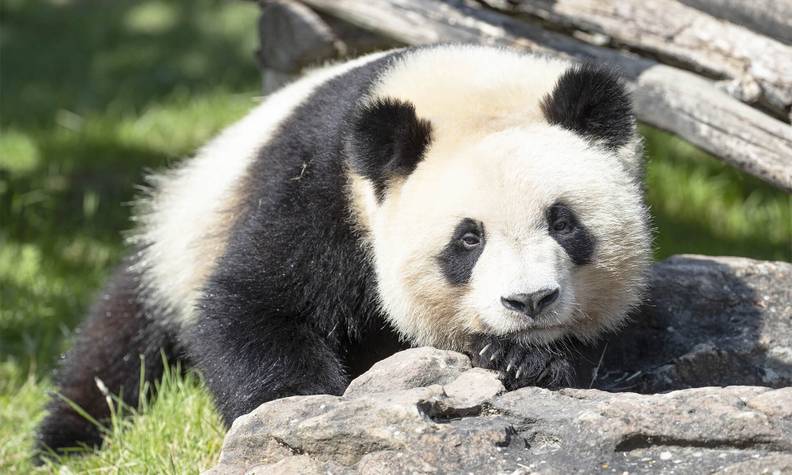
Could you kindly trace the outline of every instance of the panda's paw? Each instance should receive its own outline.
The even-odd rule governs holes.
[[[485,335],[475,338],[469,347],[468,353],[474,366],[502,372],[503,382],[507,389],[511,390],[527,386],[539,386],[553,388],[570,385],[572,378],[572,367],[565,352],[556,347],[538,346],[527,346],[506,338]]]

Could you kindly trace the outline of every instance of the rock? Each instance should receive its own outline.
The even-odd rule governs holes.
[[[466,398],[464,382],[481,376],[461,374],[454,398],[440,385],[356,397],[302,396],[270,402],[236,421],[226,440],[216,474],[242,473],[249,468],[255,473],[416,473],[570,473],[600,470],[635,473],[708,473],[722,469],[735,474],[752,467],[766,468],[778,463],[788,467],[792,456],[792,426],[789,414],[790,388],[774,390],[761,387],[694,388],[662,394],[610,393],[598,390],[526,388],[485,398],[473,412],[468,404],[456,404]]]
[[[586,351],[588,363],[578,368],[579,386],[588,387],[592,382],[592,368],[605,353],[592,387],[610,390],[626,390],[648,393],[703,386],[756,385],[779,387],[792,385],[792,263],[771,262],[732,257],[712,257],[683,255],[670,258],[653,266],[648,298],[628,327]]]
[[[533,451],[544,452],[541,457],[551,466],[587,471],[604,463],[618,472],[663,471],[677,471],[683,473],[708,473],[737,462],[776,451],[792,451],[792,432],[770,416],[749,406],[751,400],[771,390],[758,387],[730,387],[726,388],[698,388],[653,395],[640,395],[632,393],[608,393],[591,390],[568,389],[555,392],[534,388],[527,388],[509,393],[495,402],[495,410],[514,415],[531,424],[518,434]],[[545,451],[547,440],[554,442]]]
[[[466,356],[456,353],[452,353],[429,347],[424,347],[405,350],[375,364],[366,372],[351,382],[344,394],[345,397],[354,397],[361,394],[382,392],[428,386],[434,384],[446,384],[451,382],[465,371],[471,368],[471,362]]]
[[[753,460],[749,460],[737,463],[724,468],[715,473],[722,475],[766,474],[780,475],[792,473],[792,455],[784,454],[779,455],[771,455]]]
[[[792,399],[790,350],[792,346],[791,265],[732,258],[677,256],[654,266],[649,300],[621,335],[591,348],[588,357],[599,365],[593,386],[612,390],[564,388],[556,391],[531,387],[505,392],[496,372],[472,367],[466,355],[429,348],[408,349],[379,362],[351,383],[343,397],[324,395],[291,397],[267,403],[235,421],[227,436],[219,462],[210,474],[273,473],[345,474],[460,473],[556,474],[597,472],[634,473],[792,473]],[[590,367],[581,373],[586,388],[592,383]]]
[[[792,388],[789,387],[765,393],[757,397],[752,399],[749,403],[752,407],[770,416],[792,424]]]
[[[491,400],[498,395],[506,391],[496,372],[480,368],[474,368],[463,373],[451,383],[445,386],[444,389],[447,396],[453,400],[452,405],[456,408],[460,409],[465,408],[469,410],[479,410],[481,405]]]

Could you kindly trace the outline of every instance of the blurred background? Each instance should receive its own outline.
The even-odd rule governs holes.
[[[191,155],[206,140],[250,109],[261,99],[261,76],[254,59],[259,9],[254,2],[209,0],[127,1],[3,0],[1,4],[0,55],[0,473],[32,471],[27,461],[33,431],[51,385],[50,372],[105,276],[123,254],[122,234],[131,228],[130,205],[147,170],[160,169]],[[655,255],[658,260],[680,252],[792,261],[792,197],[717,161],[677,138],[650,128],[643,128],[648,153],[647,188],[656,228]],[[181,472],[209,467],[218,453],[223,431],[197,376],[167,375],[158,401],[140,417],[114,423],[106,449],[88,457],[68,459],[65,471],[121,471]]]

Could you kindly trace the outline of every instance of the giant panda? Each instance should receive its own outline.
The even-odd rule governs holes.
[[[163,372],[163,356],[183,360],[201,373],[226,424],[272,398],[319,393],[342,394],[350,379],[401,347],[425,345],[466,352],[478,366],[500,370],[509,387],[564,384],[570,365],[570,346],[618,327],[641,298],[651,249],[650,225],[643,197],[641,144],[627,91],[617,75],[606,69],[491,47],[467,45],[435,45],[382,52],[318,69],[272,95],[181,165],[152,178],[134,213],[136,228],[129,238],[129,254],[102,291],[57,372],[57,391],[38,430],[37,443],[41,451],[101,443],[101,431],[73,408],[75,404],[98,422],[109,416],[105,395],[113,392],[130,405],[137,405],[141,380],[155,381]]]

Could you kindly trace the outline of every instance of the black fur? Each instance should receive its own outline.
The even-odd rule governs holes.
[[[531,385],[539,385],[543,387],[554,388],[571,385],[574,375],[574,371],[570,361],[570,357],[577,342],[569,340],[561,340],[545,345],[523,345],[507,337],[480,334],[471,339],[467,352],[474,366],[501,371],[505,387],[510,390]]]
[[[198,321],[190,338],[190,355],[203,375],[227,424],[266,401],[289,395],[322,393],[341,394],[351,377],[368,366],[350,358],[365,354],[372,363],[401,347],[396,336],[387,325],[376,304],[376,281],[374,271],[351,217],[350,204],[347,200],[345,162],[370,164],[375,156],[350,156],[346,153],[374,153],[365,147],[346,147],[343,138],[355,107],[368,90],[377,73],[393,59],[393,55],[365,65],[323,84],[282,126],[282,130],[300,132],[280,134],[259,152],[259,158],[251,167],[243,194],[246,198],[243,213],[232,232],[225,254],[221,257],[200,301]],[[405,151],[412,148],[393,145],[397,155],[408,160]],[[394,164],[394,171],[408,165]]]
[[[457,226],[454,231],[451,238],[440,254],[436,257],[444,276],[452,285],[461,285],[468,282],[472,274],[473,269],[484,248],[485,240],[483,225],[472,219],[466,218],[461,221]],[[480,241],[479,245],[471,249],[467,248],[461,240],[468,232],[477,235]]]
[[[573,210],[569,207],[562,203],[556,203],[547,210],[546,217],[550,235],[560,244],[575,265],[581,265],[589,264],[596,247],[596,240],[589,230],[580,222]],[[564,222],[566,225],[563,229],[556,229],[556,224]]]
[[[367,104],[356,111],[352,120],[347,140],[347,150],[351,160],[351,165],[356,172],[372,181],[379,201],[383,199],[388,181],[396,177],[409,175],[421,160],[426,149],[431,141],[431,125],[428,121],[417,118],[413,104],[390,99],[378,99],[372,103]]]
[[[58,375],[59,391],[101,423],[110,415],[104,396],[94,382],[95,376],[132,407],[138,404],[140,356],[144,357],[146,381],[155,381],[163,372],[161,352],[172,359],[178,354],[172,342],[177,340],[204,377],[226,423],[273,398],[299,394],[342,393],[350,378],[359,375],[377,361],[406,347],[378,311],[375,275],[360,235],[351,221],[351,209],[347,199],[347,162],[364,162],[364,157],[348,156],[343,139],[358,105],[379,71],[400,54],[394,53],[347,73],[320,86],[281,126],[281,130],[300,132],[280,134],[261,150],[244,183],[246,201],[242,203],[224,255],[219,259],[197,310],[198,322],[183,334],[175,335],[154,323],[162,309],[143,308],[138,276],[129,270],[135,262],[125,262],[110,282],[83,326]],[[82,445],[99,446],[103,437],[100,430],[55,397],[38,431],[37,445],[40,453]],[[411,147],[393,145],[402,158],[410,155]],[[407,164],[394,165],[392,170],[402,172]]]
[[[541,106],[547,121],[552,124],[556,124],[585,137],[600,141],[610,149],[616,149],[627,144],[635,133],[635,121],[629,97],[618,75],[610,71],[588,64],[584,64],[569,69],[559,79],[553,91],[543,99]]]
[[[147,317],[137,294],[139,283],[137,276],[128,270],[128,263],[124,263],[116,272],[100,295],[88,318],[78,329],[74,345],[62,361],[56,379],[57,391],[62,397],[54,395],[48,407],[48,414],[39,426],[36,443],[38,456],[46,456],[49,450],[60,452],[64,449],[80,445],[99,446],[103,437],[100,429],[75,411],[61,397],[67,398],[100,423],[106,422],[110,414],[105,396],[98,387],[95,379],[101,380],[111,394],[118,395],[128,406],[137,407],[140,391],[141,357],[146,381],[155,381],[161,377],[163,370],[163,355],[171,360],[176,354],[171,333]]]

